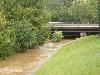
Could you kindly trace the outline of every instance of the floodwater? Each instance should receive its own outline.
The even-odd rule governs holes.
[[[1,62],[0,63],[0,75],[33,75],[33,72],[37,70],[43,63],[44,62],[52,55],[53,55],[53,54],[55,51],[66,43],[72,41],[70,39],[68,40],[62,40],[62,41],[58,43],[54,43],[50,42],[45,44],[44,45],[39,47],[36,49],[32,49],[28,50],[24,53],[20,53],[12,56],[8,58],[8,59]]]

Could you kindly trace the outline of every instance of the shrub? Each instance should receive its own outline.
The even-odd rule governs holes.
[[[57,42],[61,41],[63,37],[62,32],[63,31],[56,31],[53,33],[52,40],[53,42]]]
[[[25,51],[25,50],[30,48],[37,47],[39,45],[44,44],[47,39],[49,35],[48,35],[49,33],[47,29],[42,28],[44,24],[45,25],[46,24],[48,19],[46,14],[44,10],[45,5],[45,1],[47,0],[40,0],[36,1],[30,0],[2,0],[1,2],[0,0],[1,5],[0,3],[0,9],[1,7],[0,12],[2,9],[4,14],[3,15],[1,11],[0,14],[0,58],[3,57],[5,58],[7,56],[14,53],[14,51],[21,52]],[[5,13],[5,17],[4,15]]]
[[[48,29],[43,29],[45,28],[38,29],[38,28],[33,26],[30,21],[26,20],[22,20],[22,21],[11,22],[12,25],[11,25],[14,30],[15,30],[16,40],[15,44],[15,48],[17,52],[23,52],[27,49],[34,48],[38,46],[39,45],[40,45],[44,44],[47,39],[49,36],[49,34]]]
[[[12,55],[14,52],[13,48],[15,41],[15,39],[14,35],[13,30],[7,29],[6,30],[0,31],[0,58],[3,59],[4,59],[10,55]]]
[[[41,28],[41,30],[38,30],[37,35],[37,39],[38,45],[42,45],[43,44],[48,40],[50,36],[50,32],[47,30],[49,29]]]
[[[36,28],[27,20],[23,20],[21,21],[17,21],[12,23],[13,30],[14,28],[15,30],[16,39],[15,48],[17,52],[22,52],[26,50],[27,49],[34,47],[38,45],[37,41],[37,37],[36,32],[37,32],[37,28]]]
[[[4,12],[0,12],[0,59],[6,59],[8,56],[13,54],[14,52],[13,47],[15,42],[15,38],[13,29],[9,28],[7,22],[3,13]]]

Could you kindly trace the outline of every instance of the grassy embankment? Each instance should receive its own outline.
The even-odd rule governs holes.
[[[41,66],[39,70],[35,72],[35,75],[100,75],[100,38],[98,38],[95,36],[89,36],[87,37],[81,38],[72,43],[68,45],[67,44],[58,51],[54,56],[50,58],[50,60],[46,62],[46,63]]]

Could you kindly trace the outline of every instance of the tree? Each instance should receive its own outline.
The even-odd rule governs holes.
[[[82,22],[86,23],[90,22],[88,23],[98,23],[98,12],[97,8],[98,10],[97,0],[89,0],[83,1],[85,0],[80,0],[78,1],[74,1],[70,7],[69,8],[69,12],[72,17],[74,17],[74,19],[82,23]]]
[[[72,19],[69,14],[67,10],[67,9],[71,4],[74,0],[49,0],[47,4],[47,8],[51,15],[51,20],[49,21],[70,21]]]
[[[98,23],[98,17],[99,19],[98,14],[98,7],[97,2],[99,1],[95,0],[50,0],[50,2],[48,4],[48,9],[50,9],[51,15],[51,21],[68,21],[75,22],[73,21],[82,23],[84,22],[87,23]]]
[[[16,42],[15,47],[15,48],[19,50],[26,50],[26,49],[31,47],[34,46],[32,47],[39,45],[40,43],[42,44],[45,42],[48,37],[46,36],[48,36],[49,32],[47,29],[43,28],[43,26],[47,24],[48,20],[48,15],[45,11],[45,4],[47,0],[0,0],[0,8],[4,10],[4,12],[3,12],[5,16],[5,18],[9,25],[9,28],[14,29],[13,32],[15,32],[15,38],[16,36],[15,44]],[[39,39],[37,38],[42,39],[41,42],[38,42],[41,40],[36,40]],[[38,33],[39,35],[39,36],[37,35]],[[44,31],[42,30],[44,29]],[[47,33],[48,31],[48,34]],[[43,39],[44,38],[46,39]]]

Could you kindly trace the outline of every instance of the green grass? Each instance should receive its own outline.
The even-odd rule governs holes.
[[[87,36],[89,37],[80,38],[80,39],[75,41],[68,45],[67,44],[58,51],[54,56],[50,58],[50,60],[46,62],[46,63],[41,66],[39,70],[35,72],[35,75],[100,75],[100,38],[98,38],[95,36]]]

